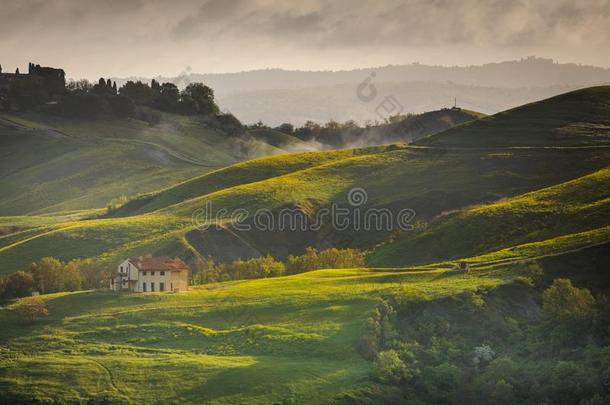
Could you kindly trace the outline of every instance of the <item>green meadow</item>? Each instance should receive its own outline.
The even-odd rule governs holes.
[[[201,286],[183,294],[168,293],[132,295],[88,291],[44,296],[51,316],[34,324],[25,324],[8,310],[1,311],[3,349],[0,353],[0,386],[5,393],[22,399],[78,401],[89,399],[153,403],[218,403],[325,402],[346,389],[354,388],[368,381],[371,365],[356,352],[356,344],[363,323],[378,298],[397,291],[415,295],[425,294],[431,297],[441,297],[484,286],[493,286],[510,281],[513,272],[491,268],[467,275],[444,269],[413,269],[392,271],[368,269],[321,270],[296,276]]]
[[[195,285],[183,293],[122,294],[105,291],[81,291],[42,295],[50,314],[35,320],[26,320],[16,311],[27,299],[8,301],[0,310],[0,402],[121,403],[290,403],[477,402],[470,396],[446,398],[442,394],[486,377],[480,388],[496,399],[518,398],[520,381],[498,365],[472,365],[472,352],[493,344],[499,360],[512,356],[528,365],[526,377],[549,374],[552,379],[589,396],[602,392],[598,381],[610,356],[596,326],[571,324],[571,331],[596,329],[574,348],[560,339],[566,331],[542,317],[544,293],[558,276],[572,278],[596,294],[595,325],[605,324],[602,294],[608,286],[604,269],[610,237],[610,87],[600,87],[573,92],[467,123],[409,144],[317,152],[284,153],[277,145],[298,145],[298,139],[270,130],[255,130],[247,144],[249,155],[236,153],[235,141],[205,128],[195,119],[164,114],[163,126],[150,127],[141,122],[67,122],[36,115],[0,116],[0,133],[8,151],[2,165],[0,213],[0,276],[27,269],[31,263],[49,255],[65,261],[90,258],[112,270],[125,257],[148,254],[180,257],[187,261],[246,246],[261,255],[301,254],[306,247],[355,247],[365,251],[367,268],[323,269],[290,276]],[[351,230],[339,232],[326,222],[318,232],[234,232],[230,211],[295,208],[310,215],[333,203],[344,204],[354,186],[366,190],[365,208],[384,208],[394,213],[407,206],[417,213],[413,231]],[[218,235],[195,227],[192,215],[208,203],[220,217],[224,232],[232,234],[234,246],[224,245]],[[404,368],[381,364],[362,352],[362,336],[377,321],[377,351],[400,353]],[[539,403],[562,397],[559,383],[549,387],[528,387]],[[122,194],[131,197],[123,204],[106,211],[105,204]],[[478,317],[498,330],[464,331],[477,325]],[[591,307],[594,299],[579,290],[568,290]],[[546,351],[540,341],[548,329],[553,351]],[[27,152],[27,146],[45,150],[45,160]],[[400,382],[383,380],[388,368]],[[456,265],[464,261],[471,265],[468,271],[457,270]],[[585,358],[600,358],[579,371]],[[504,291],[518,291],[510,298]]]

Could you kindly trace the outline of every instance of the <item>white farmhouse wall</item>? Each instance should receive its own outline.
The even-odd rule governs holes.
[[[161,283],[164,283],[164,291],[170,291],[170,285],[171,271],[164,271],[164,275],[161,275],[162,271],[156,270],[154,271],[145,271],[147,272],[140,271],[137,287],[137,292],[144,292],[144,284],[146,284],[146,292],[151,292],[151,284],[154,283],[154,292],[161,292],[160,287]]]

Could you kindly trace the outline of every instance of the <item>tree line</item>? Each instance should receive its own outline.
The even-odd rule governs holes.
[[[104,269],[91,259],[78,259],[65,262],[52,257],[44,257],[40,261],[32,263],[28,271],[19,271],[0,278],[0,299],[10,299],[28,296],[35,292],[42,294],[69,291],[75,291],[83,289],[95,289],[107,287],[112,273]]]
[[[201,83],[191,83],[181,90],[173,83],[160,83],[153,79],[150,84],[139,81],[129,81],[120,87],[109,79],[100,78],[94,85],[87,80],[71,81],[58,87],[55,83],[35,75],[18,75],[16,79],[12,79],[6,91],[0,91],[0,110],[10,111],[15,110],[22,111],[38,108],[59,115],[72,118],[91,119],[112,118],[116,119],[135,118],[145,121],[154,126],[162,120],[159,111],[192,116],[196,115],[204,117],[209,125],[233,136],[242,134],[245,130],[240,121],[230,113],[222,113],[215,101],[213,89]]]
[[[322,124],[309,120],[301,126],[295,126],[289,123],[284,123],[272,129],[291,135],[305,142],[315,142],[331,148],[343,148],[364,141],[368,144],[384,143],[384,140],[410,141],[426,134],[426,130],[421,116],[413,114],[400,114],[385,118],[383,122],[377,121],[367,121],[363,126],[351,120],[342,123],[332,119]],[[261,122],[248,126],[249,129],[269,128]]]
[[[245,260],[239,259],[228,264],[216,263],[210,258],[199,258],[196,263],[192,280],[194,284],[202,284],[232,280],[265,278],[296,274],[319,269],[358,268],[365,267],[364,255],[359,249],[342,249],[332,248],[320,251],[309,246],[303,255],[290,255],[285,262],[277,260],[270,255]]]
[[[295,274],[319,269],[352,268],[365,268],[364,255],[360,250],[332,248],[320,251],[310,247],[301,255],[290,255],[284,263],[269,255],[245,260],[240,259],[227,264],[217,263],[211,258],[199,258],[194,265],[191,280],[194,285],[232,280],[264,278]],[[108,270],[92,259],[77,259],[65,262],[53,257],[45,257],[31,265],[27,271],[19,271],[0,278],[0,298],[5,300],[30,296],[34,291],[42,294],[89,289],[107,288],[114,272]]]

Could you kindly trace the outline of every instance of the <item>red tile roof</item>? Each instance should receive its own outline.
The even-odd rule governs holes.
[[[177,271],[188,270],[187,266],[182,260],[178,259],[172,259],[168,257],[163,256],[161,257],[135,257],[128,259],[138,270],[145,271],[163,270],[170,271]]]

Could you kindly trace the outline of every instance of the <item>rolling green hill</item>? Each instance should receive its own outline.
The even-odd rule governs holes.
[[[230,213],[239,208],[251,214],[262,208],[276,212],[283,208],[295,208],[310,215],[332,203],[346,204],[347,194],[352,187],[361,187],[368,193],[365,208],[386,208],[394,212],[404,208],[413,209],[420,224],[428,223],[441,214],[474,205],[494,202],[575,179],[609,167],[610,144],[590,143],[585,139],[581,145],[573,140],[565,147],[560,139],[552,146],[546,135],[574,122],[581,123],[584,116],[575,109],[579,98],[588,109],[590,100],[596,100],[596,107],[605,105],[603,96],[610,98],[607,88],[594,88],[539,102],[453,129],[424,140],[411,147],[392,146],[353,151],[336,151],[282,155],[250,161],[202,175],[161,191],[137,198],[115,212],[113,218],[64,222],[37,227],[33,229],[22,227],[0,239],[0,267],[5,274],[25,267],[31,262],[52,253],[62,259],[93,257],[111,264],[128,255],[162,252],[187,258],[194,253],[227,258],[227,250],[239,252],[247,251],[254,255],[270,253],[277,257],[302,252],[306,246],[353,246],[369,249],[389,238],[389,231],[336,231],[326,222],[318,232],[232,231]],[[508,247],[510,243],[529,242],[560,235],[563,228],[553,225],[553,230],[530,231],[519,239],[485,238],[489,243],[468,245],[469,236],[463,242],[437,256],[429,255],[426,260],[487,251]],[[473,126],[485,145],[485,125],[493,133],[499,128],[522,127],[519,137],[505,136],[507,146],[471,146],[468,140],[460,147],[431,145],[437,140],[462,138],[461,133]],[[191,216],[209,203],[214,214],[224,209],[223,221],[233,241],[225,248],[226,232],[196,231]],[[593,118],[597,124],[606,119],[610,113],[600,107]],[[588,230],[583,224],[572,228],[565,226],[565,232]],[[561,121],[549,119],[558,108]],[[598,213],[588,224],[606,219]],[[537,111],[546,112],[538,122],[535,118]],[[386,265],[382,260],[374,260],[379,266]],[[547,212],[530,214],[545,217]],[[596,187],[604,191],[604,181]]]
[[[610,141],[610,86],[600,86],[571,92],[502,112],[420,140],[416,144],[440,147],[543,147],[608,145]]]
[[[382,246],[369,256],[369,261],[373,265],[402,266],[442,259],[457,259],[496,250],[501,246],[508,247],[544,240],[563,235],[587,231],[610,226],[610,167],[577,179],[508,199],[489,204],[480,205],[440,217],[423,232],[412,234],[390,244]]]
[[[136,120],[90,120],[86,121],[70,120],[43,114],[29,113],[21,115],[9,115],[3,112],[0,116],[0,144],[2,152],[0,186],[3,192],[0,198],[0,213],[5,216],[103,207],[111,200],[122,195],[133,196],[168,186],[197,175],[250,157],[278,153],[282,151],[261,141],[234,139],[214,130],[208,129],[198,118],[164,114],[161,123],[155,126]]]
[[[258,140],[279,148],[291,150],[313,150],[313,148],[309,146],[304,142],[294,136],[269,128],[256,128],[248,131],[248,134]]]
[[[267,128],[251,130],[243,137],[230,137],[217,130],[210,129],[202,118],[162,113],[160,123],[154,126],[136,119],[120,120],[74,120],[41,113],[0,113],[0,144],[2,151],[0,186],[3,191],[0,201],[0,215],[34,214],[105,207],[112,199],[122,196],[131,197],[162,189],[246,159],[298,150],[315,150],[312,146],[292,136]],[[465,118],[452,120],[444,116],[434,117],[418,127],[420,135],[430,134],[462,122]]]
[[[220,168],[136,198],[106,216],[92,209],[57,213],[0,218],[0,274],[26,269],[30,262],[49,255],[64,259],[92,257],[111,268],[127,256],[151,253],[190,258],[198,254],[231,260],[236,254],[255,255],[271,253],[280,258],[310,246],[354,246],[368,249],[369,269],[325,269],[284,277],[193,286],[187,293],[116,294],[97,290],[44,295],[50,316],[29,323],[14,311],[23,301],[10,302],[0,312],[0,401],[27,402],[256,403],[398,402],[412,397],[399,397],[398,386],[414,387],[432,397],[466,384],[458,376],[458,363],[473,380],[491,372],[492,396],[520,391],[503,378],[508,367],[473,364],[473,352],[492,341],[498,358],[506,363],[509,356],[529,362],[529,372],[547,375],[568,391],[603,392],[598,380],[607,367],[603,343],[589,339],[576,348],[566,343],[550,356],[545,348],[567,334],[565,330],[545,331],[552,323],[540,320],[541,289],[557,276],[571,277],[595,291],[607,289],[610,284],[606,270],[610,235],[610,149],[605,122],[610,121],[610,90],[597,87],[546,100],[454,128],[411,145],[271,156]],[[258,209],[297,209],[310,216],[333,203],[345,205],[348,192],[356,186],[367,192],[364,208],[385,208],[394,213],[406,207],[416,211],[417,226],[411,232],[336,230],[327,222],[316,232],[237,231],[230,211],[243,208],[251,216]],[[424,374],[406,384],[384,385],[373,379],[374,363],[366,360],[361,349],[363,333],[374,324],[380,341],[395,341],[395,350],[405,353],[422,351],[425,362],[411,363],[406,371]],[[192,216],[209,203],[213,214],[225,209],[220,229],[196,229]],[[393,301],[399,313],[379,319],[383,303]],[[387,327],[398,318],[409,324],[399,331]],[[469,272],[456,270],[458,260],[471,263]],[[591,356],[597,362],[585,370],[582,365]],[[549,341],[527,340],[537,333]],[[544,386],[557,399],[563,393]],[[483,325],[478,331],[465,332],[470,326]],[[547,390],[534,393],[545,398]]]
[[[416,295],[434,289],[433,297],[441,297],[484,286],[493,286],[510,281],[514,273],[495,269],[482,270],[476,275],[465,276],[450,270],[381,271],[357,269],[319,271],[284,278],[225,283],[197,288],[183,294],[120,295],[109,293],[85,292],[45,296],[51,316],[40,323],[24,324],[9,311],[0,311],[2,350],[0,354],[0,391],[8,398],[75,401],[93,399],[112,401],[202,403],[266,403],[287,401],[325,403],[346,389],[355,388],[367,382],[371,367],[355,350],[362,323],[378,298],[393,291],[403,290]],[[69,383],[67,379],[73,375],[81,376]],[[143,383],[149,386],[144,392],[139,391]]]

